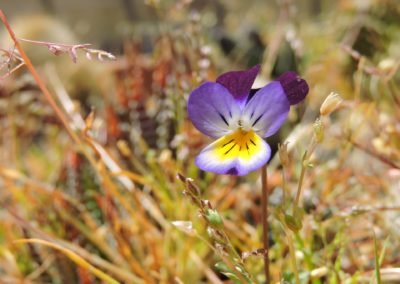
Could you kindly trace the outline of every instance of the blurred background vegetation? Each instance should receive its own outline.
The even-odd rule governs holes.
[[[264,283],[263,264],[258,250],[261,246],[260,180],[257,171],[246,177],[220,176],[199,171],[194,164],[195,155],[210,141],[194,129],[186,115],[186,100],[190,91],[206,79],[212,81],[221,73],[262,64],[262,72],[254,84],[261,86],[288,70],[297,71],[310,84],[310,92],[305,102],[292,110],[282,130],[268,141],[276,153],[280,143],[288,142],[287,160],[280,161],[278,153],[269,162],[271,274],[274,283],[325,283],[400,283],[400,87],[400,6],[397,0],[278,1],[122,0],[116,1],[0,0],[0,5],[18,38],[62,44],[84,44],[113,53],[117,60],[92,58],[79,49],[76,64],[67,54],[53,55],[46,46],[23,42],[23,46],[62,113],[57,113],[26,68],[22,66],[11,73],[18,64],[18,54],[4,26],[0,26],[0,224],[0,283]],[[320,107],[330,92],[338,93],[343,98],[336,111],[320,114]],[[289,218],[293,202],[298,187],[302,188],[300,220],[301,226]]]

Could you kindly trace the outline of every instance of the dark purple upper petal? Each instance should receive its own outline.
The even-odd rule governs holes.
[[[280,82],[289,102],[290,102],[290,105],[294,105],[299,103],[300,102],[305,98],[308,93],[309,89],[309,87],[306,81],[300,77],[297,73],[292,71],[288,71],[278,77],[276,81]]]
[[[250,69],[243,71],[232,71],[225,73],[221,75],[217,78],[216,82],[226,87],[233,96],[239,103],[242,107],[245,103],[250,92],[252,86],[260,69],[260,65],[258,64]]]

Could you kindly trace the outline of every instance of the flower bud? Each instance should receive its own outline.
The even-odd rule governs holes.
[[[223,221],[221,217],[217,211],[212,209],[207,209],[206,212],[206,217],[208,221],[209,221],[212,226],[218,228],[223,226]]]
[[[289,158],[287,150],[287,147],[288,143],[286,142],[283,144],[279,144],[278,147],[279,159],[280,157],[281,164],[285,167],[289,165]]]
[[[320,119],[318,118],[317,118],[313,125],[314,133],[316,138],[316,142],[319,143],[321,143],[323,141],[324,137],[324,127]]]
[[[302,227],[302,223],[301,216],[295,215],[297,216],[288,215],[290,214],[285,214],[285,223],[289,229],[293,231],[294,232],[298,232]]]
[[[325,100],[322,105],[320,109],[320,114],[323,116],[328,115],[337,109],[342,102],[343,100],[338,93],[331,92]]]

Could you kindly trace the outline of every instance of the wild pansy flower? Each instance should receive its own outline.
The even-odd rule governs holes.
[[[233,71],[225,73],[218,77],[216,82],[204,82],[190,93],[188,101],[188,114],[195,127],[204,134],[217,139],[201,151],[196,160],[196,165],[202,170],[221,174],[244,175],[263,166],[269,159],[271,155],[271,150],[269,146],[263,139],[276,133],[287,117],[290,107],[302,101],[308,93],[309,88],[305,80],[300,78],[295,72],[290,71],[283,74],[276,80],[259,89],[251,89],[255,79],[260,69],[260,64],[246,71]]]

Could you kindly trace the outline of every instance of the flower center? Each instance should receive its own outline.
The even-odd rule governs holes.
[[[241,130],[247,132],[253,131],[253,128],[249,120],[245,117],[241,117],[237,122],[238,131],[239,130]]]
[[[235,158],[240,158],[246,160],[248,160],[255,154],[259,152],[261,144],[260,141],[261,138],[253,131],[247,131],[242,128],[240,128],[231,134],[224,136],[218,140],[215,150],[217,155],[221,160],[225,160]]]

